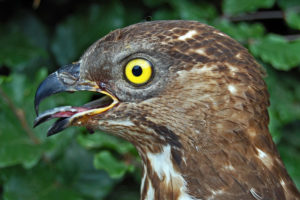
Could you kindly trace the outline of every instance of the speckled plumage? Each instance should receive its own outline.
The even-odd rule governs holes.
[[[269,104],[267,88],[263,80],[264,72],[247,50],[228,36],[209,26],[193,21],[154,21],[141,23],[113,31],[103,38],[96,42],[85,52],[80,61],[80,80],[86,80],[97,83],[101,89],[106,90],[118,98],[119,103],[107,111],[98,115],[82,116],[74,118],[70,124],[77,126],[85,126],[91,129],[99,129],[121,137],[129,141],[135,145],[142,159],[144,168],[141,191],[141,199],[179,199],[183,200],[192,199],[290,199],[299,199],[300,195],[285,169],[268,130],[268,117],[267,108]],[[152,80],[146,84],[138,87],[128,83],[124,77],[124,66],[131,58],[145,58],[153,63],[154,73]]]

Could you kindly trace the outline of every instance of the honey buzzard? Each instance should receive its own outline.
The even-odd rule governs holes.
[[[52,94],[67,91],[91,91],[103,94],[103,97],[79,107],[65,106],[46,111],[38,116],[35,122],[35,126],[51,118],[59,118],[49,130],[47,135],[53,135],[70,126],[84,126],[94,130],[101,130],[123,138],[135,145],[142,159],[143,171],[141,190],[141,199],[211,200],[250,199],[248,200],[300,199],[300,195],[285,168],[276,149],[268,129],[269,119],[267,109],[269,104],[267,88],[263,79],[264,72],[248,51],[233,39],[212,27],[193,21],[151,21],[137,24],[113,31],[90,46],[78,62],[68,65],[49,75],[41,84],[36,92],[35,103],[36,113],[41,100]]]

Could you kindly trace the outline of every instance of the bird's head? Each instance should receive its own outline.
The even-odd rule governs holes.
[[[48,135],[55,134],[70,126],[85,126],[91,129],[99,129],[123,137],[138,146],[150,148],[156,145],[169,144],[180,147],[192,141],[190,139],[200,134],[204,144],[209,145],[215,142],[208,142],[217,136],[220,130],[239,131],[244,127],[252,125],[256,126],[255,118],[251,116],[256,112],[265,113],[267,105],[267,95],[264,82],[262,81],[260,68],[246,50],[229,37],[213,28],[197,22],[189,21],[157,21],[141,23],[113,31],[103,38],[93,44],[83,55],[79,61],[61,68],[47,77],[38,88],[35,99],[35,107],[37,112],[40,101],[50,95],[61,92],[90,91],[103,94],[103,97],[79,107],[66,106],[52,109],[40,114],[35,121],[35,125],[53,118],[59,118],[49,130]]]

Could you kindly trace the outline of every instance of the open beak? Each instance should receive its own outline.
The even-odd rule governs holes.
[[[63,67],[48,76],[39,86],[36,92],[34,104],[37,117],[34,122],[34,127],[48,120],[55,118],[59,118],[49,129],[47,134],[48,136],[53,135],[63,130],[71,125],[74,120],[79,120],[82,118],[100,114],[112,108],[119,103],[118,99],[113,95],[109,92],[104,89],[100,89],[97,83],[91,81],[85,80],[80,78],[80,63],[75,63]],[[44,112],[38,115],[39,106],[40,102],[47,97],[57,93],[64,92],[74,92],[76,91],[91,91],[100,93],[104,95],[101,98],[88,103],[80,107],[76,107],[68,106],[58,107]]]

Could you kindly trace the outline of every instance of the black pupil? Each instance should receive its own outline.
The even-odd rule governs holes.
[[[132,72],[134,76],[140,76],[142,74],[142,70],[141,66],[137,65],[136,65],[132,68]]]

